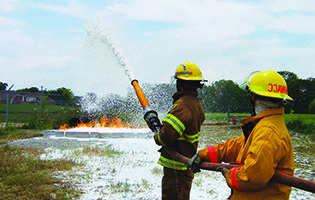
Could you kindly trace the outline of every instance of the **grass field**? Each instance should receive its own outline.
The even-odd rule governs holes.
[[[2,157],[0,161],[0,183],[1,187],[0,192],[0,199],[72,199],[78,196],[78,191],[76,191],[71,182],[66,182],[53,176],[53,173],[57,171],[62,171],[69,170],[77,164],[74,161],[65,159],[52,161],[40,160],[39,157],[44,151],[40,149],[26,148],[5,146],[0,148],[0,153]]]
[[[16,130],[11,129],[9,134],[0,135],[0,143],[4,144],[0,146],[0,153],[3,157],[0,161],[0,199],[78,199],[82,193],[77,185],[75,178],[70,176],[79,176],[75,173],[69,173],[66,179],[61,176],[56,176],[56,174],[70,170],[75,168],[80,169],[84,169],[83,163],[77,163],[75,158],[71,159],[68,157],[56,160],[44,160],[40,159],[40,155],[45,154],[44,150],[31,148],[23,148],[15,146],[11,146],[5,145],[8,142],[25,138],[41,136],[35,131]],[[304,135],[292,133],[291,135],[294,151],[295,161],[295,165],[297,169],[295,176],[308,180],[312,180],[312,176],[315,168],[315,141]],[[241,129],[232,129],[228,130],[226,125],[203,125],[199,143],[199,149],[218,143],[223,142],[231,138],[236,138],[242,134]],[[108,148],[101,148],[93,147],[92,149],[89,147],[81,150],[73,149],[74,153],[77,157],[83,156],[87,156],[92,158],[96,156],[107,157],[117,153]],[[122,191],[120,184],[110,186],[112,191]],[[108,173],[113,173],[116,171],[108,171]],[[142,188],[146,187],[145,181]],[[86,179],[87,182],[91,179]]]
[[[40,117],[44,121],[56,124],[55,125],[55,128],[66,123],[68,123],[69,119],[79,114],[79,107],[70,107],[54,105],[47,105],[41,110],[39,104],[8,104],[8,123],[18,123],[23,124],[28,123],[32,120],[38,120]],[[6,104],[0,104],[0,123],[6,122]]]
[[[52,105],[46,105],[41,111],[39,104],[9,104],[8,109],[8,123],[19,123],[21,124],[30,123],[31,119],[32,121],[40,119],[44,121],[41,121],[50,125],[48,126],[44,126],[44,128],[48,127],[57,128],[64,124],[69,122],[70,119],[76,115],[80,115],[79,107],[71,107]],[[283,116],[286,122],[288,128],[293,131],[309,134],[315,135],[315,114],[284,114]],[[223,124],[227,124],[228,118],[228,113],[206,113],[206,123],[214,124],[216,123]],[[229,122],[232,123],[232,118],[234,115],[238,126],[241,122],[241,118],[242,119],[251,115],[248,113],[230,113],[230,117]],[[0,123],[6,122],[6,104],[0,104]]]
[[[301,133],[312,135],[313,138],[315,138],[315,114],[284,114],[283,117],[289,130]],[[206,122],[204,123],[208,123],[212,124],[217,123],[222,124],[227,123],[228,117],[227,113],[206,113]],[[243,118],[251,115],[247,113],[231,113],[229,122],[232,123],[232,117],[235,116],[236,118],[237,125],[240,125]]]
[[[40,112],[40,105],[38,104],[9,104],[8,107],[9,113],[17,113],[24,112],[29,113],[36,112]],[[43,111],[54,112],[63,112],[67,111],[67,107],[66,106],[52,105],[45,105]],[[0,113],[6,112],[6,104],[0,104]],[[74,107],[69,107],[69,109],[70,111],[74,109]]]
[[[284,114],[283,116],[286,122],[297,120],[300,120],[306,123],[307,124],[315,123],[315,114]],[[205,116],[206,116],[206,120],[212,121],[216,121],[220,122],[227,121],[228,114],[226,113],[206,113]],[[232,113],[231,112],[230,117],[236,116],[238,119],[238,117],[243,118],[251,115],[248,113]]]

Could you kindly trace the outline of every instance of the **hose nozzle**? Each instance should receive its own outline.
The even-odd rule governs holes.
[[[158,132],[162,126],[158,117],[158,115],[156,111],[152,109],[151,108],[149,103],[147,99],[139,85],[137,80],[135,79],[131,81],[131,84],[134,88],[137,96],[144,111],[144,118],[150,129],[154,132]]]

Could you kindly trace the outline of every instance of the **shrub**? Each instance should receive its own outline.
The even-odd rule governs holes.
[[[13,126],[6,126],[4,127],[0,127],[0,136],[7,135],[8,135],[14,132],[15,131],[15,127]]]
[[[291,120],[293,121],[289,121],[286,125],[288,129],[294,131],[305,134],[311,134],[315,133],[315,124],[308,124],[304,123],[300,120]]]
[[[308,109],[308,113],[311,114],[315,114],[315,100],[309,104]]]

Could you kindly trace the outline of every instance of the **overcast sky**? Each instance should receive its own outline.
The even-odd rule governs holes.
[[[210,83],[222,79],[240,81],[253,71],[271,69],[276,71],[287,70],[295,73],[301,78],[315,77],[315,0],[116,0],[80,0],[76,1],[56,0],[0,0],[0,58],[1,70],[0,81],[13,85],[13,89],[36,87],[51,90],[63,87],[69,88],[77,95],[84,95],[89,92],[93,92],[100,96],[112,93],[125,95],[127,88],[131,87],[129,79],[120,63],[124,64],[139,81],[140,85],[144,83],[167,83],[179,64],[186,61],[194,62],[201,68],[203,75]]]

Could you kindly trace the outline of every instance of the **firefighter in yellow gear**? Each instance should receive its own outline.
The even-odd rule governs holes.
[[[162,121],[163,125],[159,132],[154,135],[154,139],[157,145],[173,147],[175,150],[185,156],[190,157],[196,154],[201,126],[205,119],[205,115],[204,110],[198,96],[197,88],[202,88],[206,80],[202,76],[202,74],[198,66],[190,62],[186,62],[177,67],[175,74],[177,92],[172,96],[173,100],[173,105],[166,117]],[[191,170],[187,170],[186,164],[176,161],[161,148],[161,155],[158,163],[163,166],[162,191],[162,200],[188,200],[190,197],[191,184],[195,174]]]
[[[235,139],[231,139],[222,144],[218,144],[199,150],[197,154],[190,160],[188,168],[192,168],[197,169],[201,162],[195,162],[194,159],[204,161],[217,163],[226,162],[224,163],[236,162],[239,166],[229,170],[225,168],[218,168],[222,173],[226,179],[227,185],[232,189],[230,200],[251,200],[262,199],[266,200],[285,199],[289,199],[291,187],[274,182],[270,180],[274,173],[280,173],[293,176],[294,172],[294,164],[293,149],[290,136],[285,124],[282,114],[284,114],[284,108],[279,105],[284,101],[289,100],[293,100],[287,93],[287,86],[285,81],[279,73],[268,69],[267,71],[257,72],[249,76],[246,88],[249,92],[255,113],[255,116],[243,118],[241,127],[243,131],[243,135]]]

